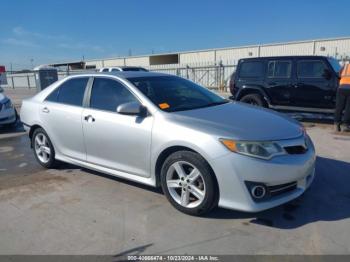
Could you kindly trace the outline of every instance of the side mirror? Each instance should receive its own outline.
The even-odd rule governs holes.
[[[325,69],[322,75],[325,79],[330,80],[332,77],[332,73],[329,69]]]
[[[127,115],[135,115],[143,117],[146,117],[147,115],[147,108],[137,102],[127,102],[129,103],[124,103],[118,106],[116,111],[118,112],[116,113]]]

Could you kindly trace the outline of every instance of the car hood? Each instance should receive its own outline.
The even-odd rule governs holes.
[[[222,137],[240,140],[261,141],[269,141],[295,138],[301,136],[303,132],[301,126],[297,121],[277,112],[271,110],[245,104],[238,102],[231,102],[225,104],[209,107],[185,111],[174,112],[170,114],[173,121],[190,128]]]

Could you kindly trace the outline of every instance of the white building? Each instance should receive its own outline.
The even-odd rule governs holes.
[[[225,65],[232,64],[236,64],[238,59],[250,57],[269,56],[300,55],[315,55],[332,56],[341,59],[349,59],[350,55],[350,37],[325,39],[303,41],[280,43],[222,48],[213,49],[179,52],[123,57],[89,60],[85,61],[85,68],[97,68],[115,66],[140,66],[153,69],[162,68],[176,67],[188,65],[205,65],[221,63]]]

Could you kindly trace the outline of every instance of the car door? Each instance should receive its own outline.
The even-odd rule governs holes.
[[[87,77],[75,77],[64,82],[49,95],[41,105],[39,114],[45,129],[54,145],[56,151],[64,156],[84,161],[86,160],[86,155],[82,129],[82,123],[83,101],[86,88],[89,78]]]
[[[334,96],[335,92],[334,91],[334,76],[329,72],[332,72],[328,65],[321,59],[298,59],[296,63],[296,81],[294,84],[294,95],[295,105],[300,107],[321,108],[332,108],[333,104]]]
[[[285,59],[281,60],[275,59],[273,60],[268,60],[267,65],[268,71],[267,69],[266,84],[266,89],[273,104],[278,105],[290,105],[292,101],[291,102],[293,90],[292,83],[292,60]]]
[[[117,107],[121,104],[138,100],[132,92],[122,83],[114,79],[103,77],[95,77],[91,88],[89,106],[88,108],[84,109],[83,116],[83,126],[84,136],[87,153],[87,161],[97,165],[128,173],[145,177],[150,177],[150,160],[151,136],[153,120],[152,116],[143,117],[132,115],[123,115],[116,112]]]

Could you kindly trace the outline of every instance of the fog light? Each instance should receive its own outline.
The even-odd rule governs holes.
[[[260,185],[256,185],[251,188],[251,193],[253,197],[257,199],[261,199],[265,197],[266,193],[266,188],[264,186]]]

